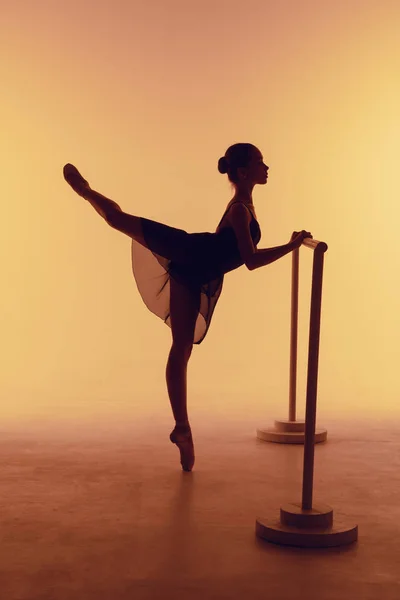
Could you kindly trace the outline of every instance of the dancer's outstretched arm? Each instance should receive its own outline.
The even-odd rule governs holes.
[[[312,237],[311,233],[307,232],[304,230],[298,233],[294,232],[290,241],[290,242],[284,245],[276,247],[263,249],[256,249],[256,252],[248,259],[249,269],[252,270],[268,265],[289,253],[300,247],[304,239]]]
[[[248,261],[250,271],[270,264],[281,258],[287,254],[295,249],[294,243],[289,243],[284,245],[276,247],[270,248],[260,249],[256,249],[255,253],[252,255]]]

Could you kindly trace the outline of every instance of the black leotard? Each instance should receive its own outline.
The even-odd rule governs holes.
[[[217,230],[233,203],[225,211],[215,232],[190,233],[146,218],[140,218],[147,248],[132,239],[132,266],[137,285],[142,298],[149,310],[161,318],[170,327],[170,289],[169,282],[171,277],[190,288],[196,293],[200,292],[200,303],[194,337],[194,344],[200,344],[208,330],[215,307],[222,289],[224,274],[245,264],[239,252],[236,236],[232,227],[228,225]],[[261,237],[261,229],[252,212],[250,230],[254,245],[257,245]]]

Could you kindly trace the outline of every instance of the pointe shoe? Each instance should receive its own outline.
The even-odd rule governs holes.
[[[76,167],[69,163],[64,166],[63,171],[64,178],[74,191],[80,195],[82,195],[85,190],[89,189],[89,184],[82,176],[79,172]]]
[[[170,433],[170,441],[178,446],[180,453],[181,465],[183,470],[188,472],[192,471],[195,461],[194,448],[192,436],[190,428],[185,430],[181,430],[177,427]]]

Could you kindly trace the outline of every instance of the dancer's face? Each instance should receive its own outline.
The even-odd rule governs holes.
[[[254,185],[257,184],[261,184],[265,185],[267,183],[269,167],[265,163],[262,155],[259,150],[254,150],[253,155],[246,169],[242,169],[242,175],[246,175],[246,181]]]

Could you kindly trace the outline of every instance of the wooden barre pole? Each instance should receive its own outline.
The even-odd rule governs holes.
[[[324,254],[327,248],[327,244],[317,242],[314,251],[311,300],[310,321],[308,362],[307,388],[306,409],[303,477],[302,510],[312,510],[314,457],[317,393],[319,347],[321,311],[322,287],[323,274]]]
[[[257,429],[257,437],[268,442],[304,444],[305,440],[305,420],[296,421],[297,374],[298,336],[298,314],[299,304],[298,300],[299,284],[299,255],[300,248],[295,248],[292,252],[291,310],[290,339],[289,391],[289,413],[288,420],[275,420],[275,424],[274,428],[262,429]],[[310,238],[305,238],[302,244],[315,251],[324,252],[328,249],[327,243]],[[327,430],[323,429],[319,429],[314,432],[314,442],[318,443],[326,441]]]
[[[290,345],[290,366],[289,389],[289,422],[296,422],[296,404],[297,382],[297,359],[298,337],[298,303],[299,281],[299,247],[292,252],[292,273],[291,296],[291,322]],[[314,250],[317,248],[324,252],[327,250],[327,244],[311,238],[306,238],[303,242],[304,245]]]
[[[299,279],[299,248],[296,248],[292,253],[292,272],[291,305],[291,325],[290,348],[290,368],[289,391],[289,422],[294,422],[296,419],[296,399],[297,377],[297,353],[298,331],[298,301]]]
[[[324,242],[319,241],[312,238],[305,238],[303,241],[302,245],[314,250],[318,248],[321,252],[326,252],[328,248],[327,244]]]

